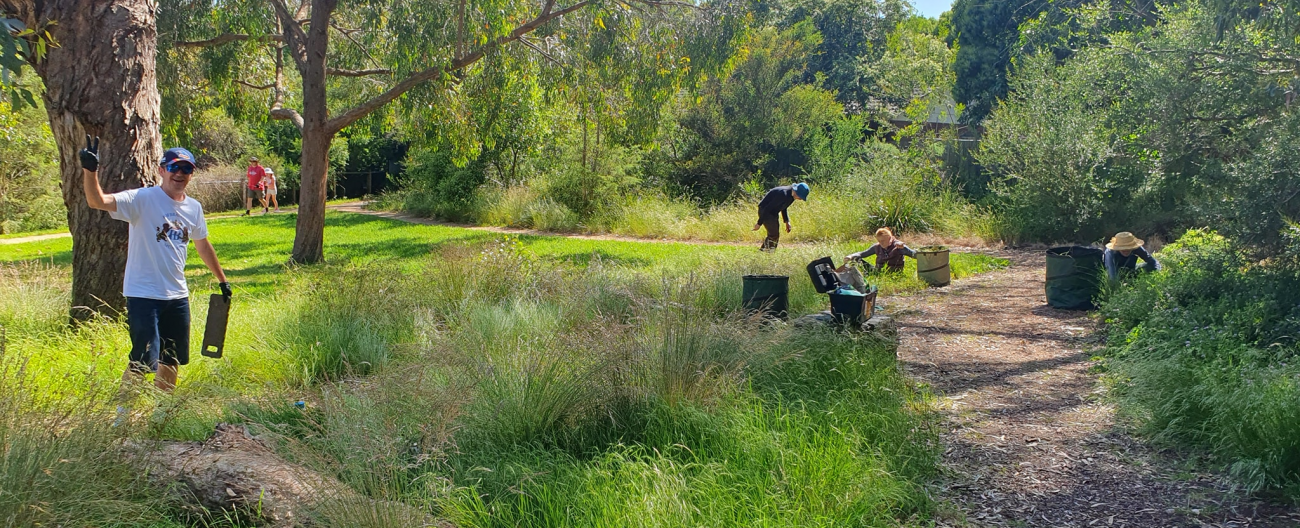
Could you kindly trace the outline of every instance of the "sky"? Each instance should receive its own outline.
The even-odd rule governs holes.
[[[912,0],[917,11],[920,15],[932,18],[936,18],[941,14],[951,8],[952,0]]]

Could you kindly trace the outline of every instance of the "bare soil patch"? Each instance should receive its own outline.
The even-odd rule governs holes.
[[[1136,438],[1117,419],[1092,368],[1092,352],[1099,344],[1097,323],[1083,312],[1057,310],[1046,306],[1044,294],[1044,259],[1042,250],[994,252],[1012,262],[1009,269],[956,281],[949,287],[883,301],[898,319],[899,357],[909,374],[930,385],[938,396],[944,444],[943,475],[933,491],[945,504],[937,521],[938,526],[1077,526],[1186,527],[1300,526],[1300,511],[1242,496],[1218,475],[1207,474],[1177,460],[1178,454],[1161,451]]]

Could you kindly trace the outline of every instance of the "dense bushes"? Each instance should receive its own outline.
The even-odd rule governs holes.
[[[556,231],[610,232],[645,237],[736,241],[746,238],[756,219],[755,205],[767,188],[804,180],[813,186],[813,199],[793,208],[795,230],[789,240],[853,240],[885,225],[900,231],[962,236],[985,232],[984,216],[954,193],[940,161],[955,132],[919,125],[899,127],[897,119],[923,120],[950,106],[945,96],[952,81],[942,23],[918,18],[907,19],[903,4],[836,0],[764,14],[773,21],[755,25],[723,68],[661,103],[653,129],[632,134],[632,118],[608,100],[596,112],[566,97],[588,97],[578,94],[499,109],[530,113],[529,126],[477,132],[482,136],[468,149],[449,138],[412,150],[402,190],[384,199],[385,206],[446,220]]]
[[[1145,275],[1106,300],[1101,311],[1110,325],[1107,352],[1123,409],[1138,419],[1146,430],[1159,438],[1204,446],[1250,490],[1281,486],[1300,496],[1300,265],[1286,257],[1255,263],[1234,242],[1206,231],[1191,231],[1160,253],[1165,272]]]
[[[607,232],[638,237],[722,241],[746,239],[756,219],[756,204],[768,187],[752,180],[730,200],[708,207],[687,196],[675,194],[635,177],[646,165],[638,165],[635,151],[611,148],[595,160],[596,170],[567,162],[552,172],[542,172],[518,184],[505,186],[483,181],[482,166],[456,167],[445,154],[419,154],[403,190],[384,199],[388,206],[447,220],[563,232]],[[787,238],[794,241],[854,240],[884,225],[905,233],[938,233],[951,236],[988,235],[988,216],[952,191],[934,168],[915,161],[916,154],[874,139],[861,143],[856,119],[844,119],[846,126],[836,130],[851,136],[840,152],[828,146],[819,149],[810,176],[814,191],[809,201],[796,204],[789,210],[795,230]]]
[[[1287,11],[1275,3],[1231,24],[1223,2],[1192,2],[1160,7],[1151,13],[1150,24],[1124,30],[1134,21],[1088,8],[1071,14],[1054,26],[1040,27],[1041,20],[1026,26],[1025,43],[1054,32],[1062,35],[1016,59],[1011,92],[990,115],[977,159],[995,175],[993,188],[1005,239],[1033,241],[1095,241],[1119,231],[1175,235],[1183,229],[1211,225],[1240,242],[1260,246],[1273,244],[1286,219],[1300,216],[1299,184],[1294,175],[1300,164],[1293,146],[1300,124],[1294,104],[1294,72],[1268,66],[1276,61],[1294,61],[1294,30],[1298,25],[1266,20]],[[1053,47],[1072,40],[1079,48],[1066,51]]]
[[[195,172],[186,190],[187,195],[199,201],[206,213],[210,213],[240,209],[244,209],[244,190],[246,186],[246,176],[245,169],[234,165],[213,165]],[[286,194],[281,186],[279,192],[280,196]],[[255,208],[258,203],[254,202]]]

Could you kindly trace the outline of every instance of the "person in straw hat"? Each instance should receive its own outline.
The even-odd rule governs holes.
[[[1103,262],[1108,275],[1112,279],[1118,278],[1121,269],[1132,272],[1140,271],[1136,264],[1139,258],[1147,264],[1141,271],[1153,271],[1161,269],[1160,265],[1143,246],[1144,241],[1135,237],[1131,232],[1119,232],[1106,245],[1103,257]]]

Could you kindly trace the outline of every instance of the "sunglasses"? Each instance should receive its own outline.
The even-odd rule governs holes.
[[[190,175],[193,173],[194,169],[193,165],[186,163],[173,162],[175,163],[170,163],[164,168],[169,172],[174,173],[178,173],[186,175]]]

